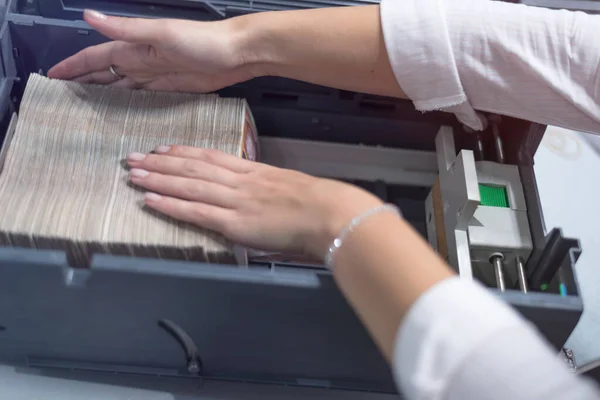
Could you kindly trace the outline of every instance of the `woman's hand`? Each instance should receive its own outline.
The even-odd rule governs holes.
[[[85,11],[84,18],[90,26],[114,41],[88,48],[56,65],[47,73],[50,78],[79,81],[85,83],[108,84],[120,87],[167,91],[210,92],[260,76],[278,76],[351,91],[406,98],[397,82],[389,61],[381,29],[379,5],[359,7],[339,7],[289,11],[256,13],[215,22],[202,22],[179,20],[108,17],[93,11]],[[119,79],[108,69],[112,66],[117,74],[125,78]]]
[[[73,80],[85,83],[106,84],[120,87],[167,91],[210,92],[254,77],[250,67],[246,63],[242,46],[238,44],[241,35],[232,26],[231,20],[215,22],[200,22],[180,20],[167,20],[109,17],[95,11],[85,11],[84,16],[85,21],[96,30],[114,41],[87,48],[58,64],[48,71],[49,78]],[[112,65],[117,74],[123,76],[123,80],[117,77],[108,69]]]
[[[312,177],[295,171],[281,169],[245,160],[213,150],[175,146],[160,146],[153,154],[131,153],[127,159],[131,167],[130,178],[132,183],[149,191],[145,197],[145,205],[174,218],[192,223],[219,232],[234,242],[253,248],[291,253],[304,253],[321,260],[331,242],[351,219],[365,210],[381,203],[379,199],[361,189],[340,182]]]

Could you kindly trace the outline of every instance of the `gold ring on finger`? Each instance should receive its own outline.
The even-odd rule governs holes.
[[[121,79],[125,77],[116,72],[113,65],[111,65],[109,66],[109,70],[117,79]]]

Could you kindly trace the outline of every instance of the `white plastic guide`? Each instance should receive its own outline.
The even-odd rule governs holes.
[[[480,198],[474,154],[471,150],[463,150],[456,156],[452,127],[442,126],[436,137],[435,143],[438,160],[440,187],[442,195],[444,222],[448,247],[448,261],[450,265],[456,268],[462,278],[469,279],[473,278],[467,230],[470,222],[480,202]]]

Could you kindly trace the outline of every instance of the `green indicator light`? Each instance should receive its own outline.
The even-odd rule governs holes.
[[[483,184],[479,184],[479,188],[481,201],[480,204],[483,206],[497,207],[508,208],[509,206],[507,191],[505,187],[501,187]]]
[[[546,291],[548,288],[549,287],[547,283],[546,285],[545,283],[541,285],[541,289],[542,291]]]

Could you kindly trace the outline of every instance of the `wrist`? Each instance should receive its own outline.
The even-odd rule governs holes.
[[[246,15],[229,19],[225,21],[228,25],[228,30],[231,41],[232,48],[238,63],[238,68],[245,70],[251,76],[255,78],[265,76],[273,75],[276,55],[275,47],[268,38],[269,24],[269,16],[270,12],[259,13]]]
[[[313,227],[306,241],[306,252],[316,259],[323,260],[333,242],[340,234],[352,221],[356,217],[369,210],[384,204],[379,198],[359,188],[339,183],[335,185],[344,185],[334,190],[322,190],[323,195],[319,200],[320,206],[316,207],[320,210],[318,217],[314,219]],[[328,194],[336,194],[333,196],[328,196]]]

